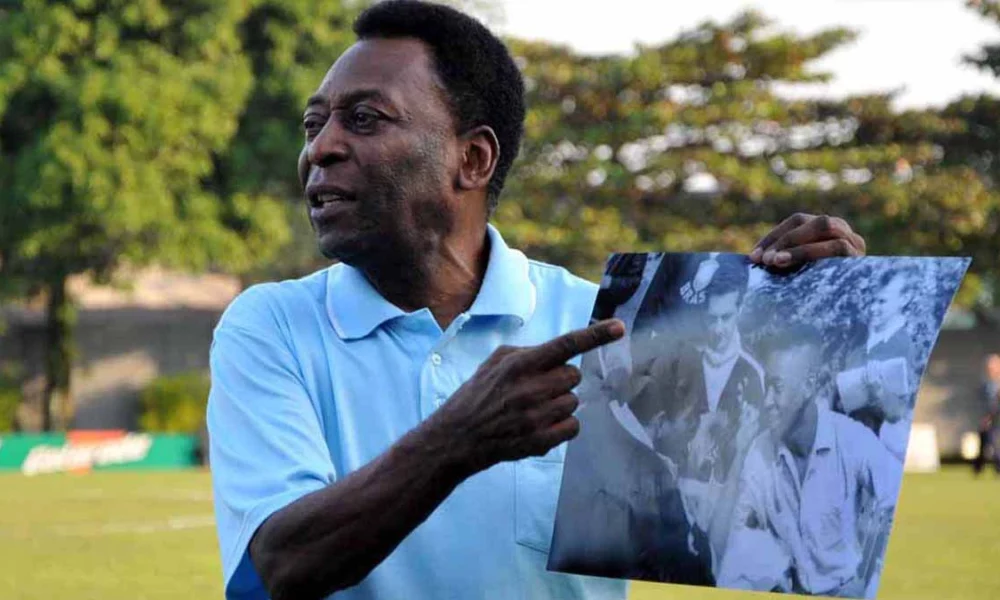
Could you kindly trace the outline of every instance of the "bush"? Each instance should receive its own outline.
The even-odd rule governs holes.
[[[10,432],[14,430],[17,410],[22,400],[22,393],[16,366],[5,364],[0,364],[0,433]]]
[[[17,409],[21,401],[21,389],[17,387],[2,385],[0,388],[0,433],[5,433],[13,431]]]
[[[142,410],[140,425],[144,431],[158,433],[174,433],[199,434],[204,427],[207,402],[210,386],[208,374],[198,372],[159,377],[152,382],[141,392],[140,399]]]

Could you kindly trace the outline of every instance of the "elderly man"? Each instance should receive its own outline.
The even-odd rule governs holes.
[[[506,47],[477,21],[444,6],[405,0],[376,3],[354,23],[359,41],[337,59],[306,106],[299,169],[309,213],[322,254],[340,263],[302,279],[252,287],[231,304],[216,329],[211,355],[212,387],[208,411],[216,511],[227,598],[437,598],[625,598],[626,583],[550,573],[545,570],[566,441],[577,434],[575,387],[581,379],[573,357],[624,335],[619,320],[587,325],[598,288],[558,268],[531,261],[509,247],[488,223],[518,149],[525,115],[522,78]],[[753,252],[754,260],[781,268],[831,254],[862,254],[865,244],[842,220],[800,215],[779,225]]]
[[[902,465],[868,428],[849,417],[829,410],[828,401],[820,397],[819,377],[822,366],[822,337],[808,326],[790,326],[770,337],[764,352],[769,427],[753,443],[743,465],[732,530],[718,579],[719,586],[764,591],[778,591],[814,595],[858,597],[873,596],[902,476]]]

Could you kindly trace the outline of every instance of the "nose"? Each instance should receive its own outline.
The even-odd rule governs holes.
[[[771,411],[777,411],[777,403],[776,394],[773,389],[768,389],[765,394],[763,404],[766,410]]]
[[[323,168],[345,160],[349,157],[349,149],[344,131],[338,119],[331,117],[312,141],[308,144],[307,159],[310,165]]]

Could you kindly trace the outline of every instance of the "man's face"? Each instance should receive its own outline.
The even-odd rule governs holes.
[[[987,375],[990,380],[1000,382],[1000,355],[991,355],[987,361]]]
[[[893,317],[900,313],[904,303],[904,281],[902,277],[896,277],[890,281],[888,285],[877,294],[871,306],[871,311],[872,323],[874,327],[879,328],[883,327],[889,323]]]
[[[719,351],[727,347],[731,343],[737,332],[737,323],[740,309],[739,292],[735,291],[725,294],[708,296],[705,318],[708,337],[708,346],[714,351]]]
[[[817,362],[816,350],[805,346],[780,350],[771,354],[765,361],[765,405],[767,412],[767,419],[772,425],[779,436],[784,435],[795,422],[799,413],[806,403],[813,400],[815,389],[816,366]]]
[[[360,266],[374,262],[391,262],[402,253],[421,251],[428,238],[443,237],[452,227],[453,216],[448,201],[453,190],[456,139],[454,122],[433,68],[431,53],[424,43],[413,39],[373,39],[357,42],[336,61],[307,105],[303,119],[306,141],[299,158],[298,173],[305,189],[310,218],[324,256]]]

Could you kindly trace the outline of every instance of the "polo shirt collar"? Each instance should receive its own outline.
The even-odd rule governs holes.
[[[488,224],[487,232],[490,242],[490,254],[487,269],[479,292],[468,312],[472,316],[509,316],[514,318],[522,325],[529,320],[535,309],[536,303],[536,290],[529,276],[529,263],[524,254],[507,246],[500,234],[493,226]]]
[[[488,224],[487,229],[490,245],[487,269],[478,294],[468,312],[470,316],[511,316],[522,326],[533,314],[536,302],[536,290],[530,279],[527,259],[521,252],[509,248],[495,228]],[[406,316],[405,312],[388,301],[374,288],[361,271],[345,264],[338,264],[328,270],[326,309],[337,336],[346,340],[363,338],[385,323],[393,319]]]
[[[833,451],[836,443],[836,435],[834,430],[833,413],[828,408],[818,407],[816,432],[811,455],[821,456]],[[783,442],[778,445],[778,458],[786,463],[789,469],[795,473],[795,461],[791,452],[786,443]]]

